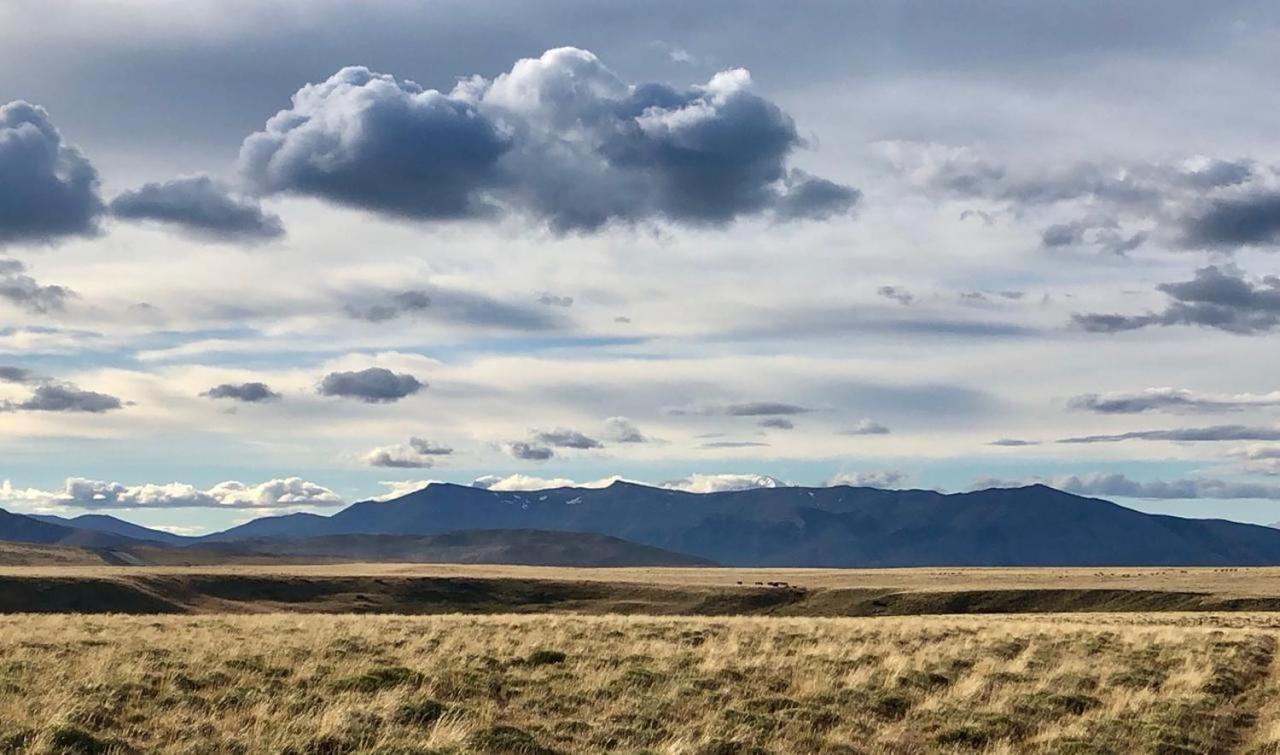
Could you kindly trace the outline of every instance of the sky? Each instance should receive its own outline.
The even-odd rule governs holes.
[[[1147,511],[1265,523],[1280,520],[1280,269],[1279,8],[1269,2],[746,2],[540,3],[289,0],[7,0],[0,12],[0,240],[0,506],[15,512],[104,513],[185,533],[217,530],[261,515],[321,511],[439,481],[515,488],[626,479],[703,491],[767,484],[856,484],[955,491],[1039,481]]]

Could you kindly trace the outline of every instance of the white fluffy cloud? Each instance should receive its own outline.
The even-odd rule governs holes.
[[[271,509],[301,507],[329,507],[341,505],[343,501],[335,492],[318,484],[295,477],[270,480],[256,485],[249,485],[236,481],[224,481],[204,490],[189,484],[181,483],[133,485],[68,477],[62,490],[18,489],[6,480],[0,487],[0,500],[21,503],[37,507],[63,507],[85,509],[210,508],[239,509]]]
[[[788,484],[768,475],[746,474],[695,474],[686,477],[661,483],[660,487],[694,493],[709,493],[735,491],[759,488],[771,488],[784,487]]]
[[[758,488],[785,487],[786,483],[766,475],[742,474],[693,474],[687,477],[652,485],[654,487],[697,493],[725,492]],[[625,481],[623,477],[615,476],[580,483],[568,478],[544,478],[520,474],[506,476],[491,475],[478,478],[471,485],[489,490],[506,491],[531,491],[562,487],[603,488],[619,481]]]
[[[607,487],[622,478],[614,477],[579,483],[567,478],[543,478],[535,476],[520,474],[514,474],[506,476],[490,475],[478,478],[472,482],[473,486],[489,490],[500,491],[533,491],[564,487],[597,488]]]
[[[1149,499],[1168,499],[1183,500],[1206,499],[1232,500],[1245,499],[1280,500],[1280,485],[1272,483],[1196,477],[1164,481],[1137,481],[1119,473],[1094,473],[1082,475],[1068,475],[1049,478],[1035,477],[1020,481],[1014,481],[983,478],[972,483],[971,489],[999,487],[1017,487],[1039,483],[1072,493],[1085,496],[1107,496]]]
[[[902,472],[895,470],[880,470],[876,471],[850,472],[842,472],[834,476],[828,484],[833,486],[840,485],[846,485],[854,487],[868,487],[889,489],[901,487],[907,480],[907,476]]]

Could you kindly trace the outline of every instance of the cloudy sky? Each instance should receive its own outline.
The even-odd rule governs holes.
[[[834,481],[946,489],[1041,480],[1150,511],[1266,522],[1280,519],[1280,216],[1280,11],[1266,2],[869,2],[537,3],[286,0],[7,0],[0,12],[0,248],[0,481],[0,506],[17,511],[111,510],[141,523],[210,530],[270,512],[326,509],[431,480],[507,485],[623,478],[703,489],[751,483],[753,474],[811,486]]]

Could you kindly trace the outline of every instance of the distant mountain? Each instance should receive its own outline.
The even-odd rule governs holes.
[[[619,482],[602,489],[563,488],[533,492],[504,492],[440,483],[391,501],[357,503],[329,517],[298,515],[259,520],[206,539],[215,542],[266,536],[288,538],[357,534],[434,535],[457,530],[497,529],[542,530],[597,533],[729,565],[864,567],[953,565],[958,566],[1247,565],[1280,564],[1280,530],[1219,520],[1195,520],[1141,513],[1106,501],[1076,496],[1040,485],[952,494],[920,490],[894,491],[843,486],[816,488],[782,487],[707,494],[695,494]]]
[[[36,517],[11,513],[0,509],[0,540],[15,542],[46,545],[74,546],[84,548],[124,548],[149,544],[143,541],[111,533],[73,527],[41,520]]]
[[[294,513],[286,515],[259,518],[218,533],[213,533],[199,539],[204,542],[214,542],[231,541],[258,538],[302,538],[332,534],[346,534],[334,532],[330,518],[310,513]]]
[[[296,539],[260,538],[231,542],[208,543],[201,548],[241,554],[258,553],[286,557],[417,563],[456,563],[599,567],[642,566],[714,566],[711,561],[599,534],[532,530],[489,530],[458,531],[428,536],[398,535],[334,535]]]
[[[134,524],[109,515],[87,514],[69,518],[52,515],[41,515],[29,514],[29,518],[48,523],[85,530],[122,536],[134,539],[175,545],[179,545],[194,541],[194,539],[177,535],[171,533]]]

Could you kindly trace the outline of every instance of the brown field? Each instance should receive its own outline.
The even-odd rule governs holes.
[[[1148,752],[1152,753],[1275,752],[1280,744],[1280,681],[1275,636],[1280,616],[1243,614],[1149,614],[848,619],[492,616],[374,617],[290,615],[166,617],[0,616],[0,750],[37,752],[286,753],[567,753],[608,751],[674,753]]]
[[[806,588],[878,588],[900,590],[1047,589],[1128,589],[1203,592],[1235,597],[1280,597],[1280,567],[1037,567],[948,567],[860,569],[736,568],[704,567],[583,568],[494,565],[409,564],[387,563],[174,565],[137,567],[113,567],[93,562],[66,564],[8,565],[0,561],[0,576],[91,577],[117,577],[143,574],[166,575],[240,575],[325,578],[332,577],[428,577],[610,582],[673,586],[750,586],[757,582],[780,581]],[[40,549],[48,546],[15,546],[19,548]]]
[[[1280,606],[1280,569],[915,569],[879,570],[604,569],[375,564],[299,566],[107,567],[74,564],[0,568],[0,705],[0,753],[272,753],[299,755],[446,753],[524,754],[618,752],[665,754],[1014,752],[1075,753],[1280,753],[1280,614],[1255,610]]]
[[[1107,611],[1245,611],[1280,610],[1280,569],[1031,569],[1021,568],[840,570],[676,568],[584,569],[541,567],[374,564],[305,565],[258,565],[110,567],[85,565],[0,567],[0,613],[30,612],[145,613],[268,613],[277,612],[438,614],[546,613],[569,614],[844,616]]]

